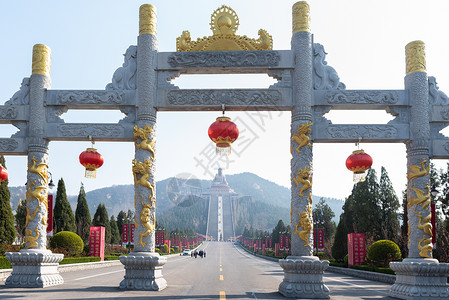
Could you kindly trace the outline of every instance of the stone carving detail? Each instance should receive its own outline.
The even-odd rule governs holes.
[[[61,133],[63,137],[86,137],[90,135],[96,137],[104,137],[117,138],[123,135],[124,130],[122,126],[118,125],[89,124],[61,124],[58,128]]]
[[[59,103],[64,104],[122,104],[125,96],[123,92],[107,91],[69,91],[63,92],[58,94],[58,99]]]
[[[443,146],[447,153],[448,152],[449,154],[449,142],[448,142],[443,145],[445,146]]]
[[[352,138],[357,139],[362,136],[365,139],[373,139],[378,138],[382,139],[391,138],[395,137],[398,133],[398,129],[393,126],[383,125],[379,126],[375,125],[330,125],[327,129],[327,131],[332,138]]]
[[[124,62],[122,66],[115,71],[112,79],[112,83],[110,83],[106,86],[106,90],[135,90],[137,85],[136,84],[137,59],[137,46],[130,46],[126,51],[124,55]]]
[[[282,97],[280,92],[275,90],[255,91],[235,90],[237,91],[221,90],[174,90],[169,92],[167,96],[169,104],[174,105],[219,105],[223,104],[228,105],[275,105],[281,102]]]
[[[283,87],[292,87],[292,79],[291,72],[288,70],[281,70],[278,69],[274,70],[269,70],[268,73],[269,76],[279,81],[270,86],[270,88]]]
[[[325,58],[327,53],[325,51],[323,45],[314,42],[313,47],[313,81],[314,89],[325,89],[323,90],[331,89],[335,89],[344,90],[346,87],[344,83],[340,82],[340,79],[337,73],[333,67],[327,65]]]
[[[449,120],[449,107],[445,107],[447,108],[444,108],[440,111],[441,115],[444,120]]]
[[[24,105],[29,104],[30,81],[30,78],[24,78],[22,81],[20,89],[4,104],[6,105]]]
[[[389,106],[386,108],[386,112],[396,117],[392,120],[388,122],[389,124],[396,123],[408,123],[409,116],[409,112],[408,107],[404,106]]]
[[[436,81],[436,78],[432,76],[428,76],[429,92],[429,102],[433,105],[448,105],[449,103],[449,99],[447,95],[442,91],[440,91]]]
[[[278,66],[281,57],[277,51],[247,51],[225,52],[218,51],[216,52],[180,52],[171,54],[168,58],[168,62],[170,66],[175,68],[190,67],[221,67],[225,66],[230,67],[249,67]]]
[[[18,115],[18,112],[16,107],[10,106],[12,107],[7,107],[3,106],[2,108],[0,105],[0,119],[5,119],[3,120],[10,119],[16,119]]]
[[[181,75],[179,71],[159,71],[157,75],[158,81],[158,88],[161,89],[179,89],[179,87],[170,82]]]
[[[47,117],[47,121],[53,123],[64,123],[64,121],[60,116],[68,111],[68,107],[66,106],[50,106],[46,108]]]
[[[326,93],[325,98],[328,103],[333,104],[345,104],[349,103],[356,104],[396,104],[399,100],[399,96],[397,92],[391,91],[345,91],[331,91]]]
[[[18,143],[16,140],[12,139],[0,139],[0,151],[2,151],[9,152],[14,150],[18,148]]]
[[[418,72],[426,72],[425,48],[424,42],[420,41],[413,41],[406,45],[406,75],[413,73]]]

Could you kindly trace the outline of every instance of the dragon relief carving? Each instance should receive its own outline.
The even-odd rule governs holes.
[[[295,150],[299,153],[303,152],[299,149],[305,146],[309,146],[312,147],[312,144],[310,143],[310,139],[307,135],[311,133],[311,130],[312,122],[309,122],[304,124],[299,125],[298,129],[298,133],[293,134],[291,139],[297,143],[298,143],[298,148],[297,146]]]
[[[312,186],[312,177],[310,173],[311,172],[311,168],[310,166],[303,169],[299,169],[296,177],[292,178],[297,187],[299,184],[303,184],[302,185],[298,194],[300,196],[305,197],[304,192]]]
[[[154,146],[156,141],[154,138],[155,136],[153,133],[153,138],[154,139],[150,140],[150,136],[153,132],[152,126],[148,125],[145,125],[144,128],[140,128],[136,125],[135,124],[133,135],[135,140],[135,144],[136,148],[138,148],[149,151],[152,155],[151,159],[154,160],[155,154]],[[142,142],[138,143],[138,139],[142,140],[140,141]]]
[[[433,235],[432,233],[431,214],[429,214],[425,217],[423,217],[421,212],[420,211],[417,215],[417,216],[419,219],[417,227],[422,230],[427,234],[431,236]]]
[[[422,257],[427,258],[431,258],[431,254],[429,254],[429,252],[432,253],[432,237],[426,239],[426,238],[423,234],[423,238],[418,240],[418,249],[420,250],[419,255]]]
[[[295,225],[295,234],[297,234],[304,242],[304,246],[306,247],[310,247],[309,240],[310,232],[312,231],[313,227],[312,222],[308,213],[308,212],[305,211],[300,214],[298,212],[300,219],[299,217],[298,224]],[[303,230],[298,230],[299,227],[303,228],[301,229]]]
[[[6,105],[25,105],[29,104],[30,83],[30,78],[26,77],[28,78],[23,78],[20,89],[4,104]]]
[[[152,212],[152,207],[153,209],[154,202],[150,203],[145,203],[141,200],[142,208],[142,209],[139,216],[140,221],[143,227],[146,229],[145,232],[141,232],[139,233],[140,237],[139,243],[137,243],[143,247],[147,244],[147,242],[143,242],[143,238],[148,236],[154,231],[156,223],[155,216],[154,212]],[[138,195],[143,197],[140,199],[143,199],[143,198],[144,197],[142,195]],[[136,224],[137,226],[137,221]]]
[[[27,249],[37,247],[38,245],[38,243],[36,242],[39,237],[39,231],[37,225],[36,227],[33,231],[29,229],[25,229],[25,233],[26,233],[25,237],[25,241],[28,245],[27,244]],[[36,236],[33,236],[33,232],[36,233]]]

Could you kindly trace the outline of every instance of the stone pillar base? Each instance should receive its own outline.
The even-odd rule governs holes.
[[[159,291],[165,289],[167,286],[166,280],[162,277],[162,267],[166,262],[168,258],[160,256],[158,253],[144,252],[133,252],[126,256],[120,256],[120,261],[125,267],[125,275],[120,284],[120,289],[139,290]]]
[[[320,261],[318,257],[310,256],[304,256],[298,257],[290,256],[285,259],[281,259],[279,262],[284,271],[284,277],[283,281],[279,286],[279,292],[286,297],[291,298],[314,299],[330,299],[330,291],[323,281],[323,274],[329,265],[329,261]]]
[[[449,299],[449,284],[447,283],[447,279],[449,272],[449,263],[440,263],[435,259],[404,259],[403,262],[391,262],[390,267],[396,274],[396,280],[390,289],[390,296],[395,298],[411,300],[426,299]]]
[[[51,286],[63,284],[64,280],[58,271],[59,262],[63,259],[64,255],[62,254],[54,254],[49,250],[34,250],[24,249],[19,252],[9,252],[5,253],[6,257],[12,264],[12,271],[10,276],[6,279],[5,286],[10,287],[21,287],[43,288]]]

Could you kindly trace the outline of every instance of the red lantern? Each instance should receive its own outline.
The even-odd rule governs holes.
[[[104,160],[101,154],[97,152],[98,151],[94,148],[88,148],[80,154],[79,159],[80,163],[86,168],[85,173],[85,177],[88,178],[96,178],[96,169],[102,166],[104,162]]]
[[[2,182],[8,179],[8,174],[7,169],[0,164],[0,182]]]
[[[353,176],[353,181],[357,183],[357,182],[361,182],[365,181],[366,175],[365,171],[366,172],[371,166],[373,162],[373,160],[370,155],[369,155],[362,150],[356,150],[347,158],[346,163],[346,167],[355,174]]]
[[[210,138],[216,145],[216,153],[225,154],[231,154],[231,144],[237,139],[239,135],[239,131],[235,123],[233,123],[229,117],[222,116],[218,117],[214,123],[212,123],[208,130],[208,134]]]

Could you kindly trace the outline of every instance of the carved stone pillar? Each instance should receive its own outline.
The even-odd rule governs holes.
[[[12,274],[7,278],[5,285],[11,287],[45,287],[62,284],[63,280],[57,270],[59,263],[63,258],[63,254],[54,254],[46,248],[46,236],[48,204],[47,200],[48,192],[48,142],[45,138],[45,129],[46,123],[44,101],[45,90],[51,86],[50,73],[50,48],[44,45],[38,44],[33,47],[32,74],[30,78],[30,93],[28,135],[28,162],[26,204],[27,210],[25,235],[26,247],[18,252],[7,252],[6,256],[13,266]]]
[[[328,266],[328,261],[321,262],[318,257],[313,256],[312,186],[312,161],[313,157],[311,136],[312,124],[312,94],[313,90],[312,75],[312,36],[310,32],[310,11],[309,6],[304,0],[293,5],[293,25],[292,50],[294,54],[295,66],[293,73],[293,105],[291,131],[291,151],[292,155],[291,168],[292,197],[291,204],[291,226],[292,230],[291,247],[292,255],[279,262],[284,271],[284,278],[279,287],[279,292],[287,297],[317,299],[322,298],[329,299],[329,290],[323,283],[323,272]]]
[[[147,4],[140,7],[140,21],[137,54],[137,120],[134,129],[135,155],[132,168],[133,172],[135,189],[135,225],[134,238],[135,244],[134,251],[127,256],[121,256],[120,260],[125,266],[126,272],[123,280],[120,284],[120,289],[152,290],[156,291],[164,289],[167,285],[166,281],[162,276],[162,266],[166,263],[166,259],[155,252],[156,199],[155,168],[155,150],[156,112],[154,107],[156,94],[156,77],[155,64],[157,52],[156,23],[156,7]]]
[[[405,89],[409,91],[410,99],[410,131],[411,137],[407,145],[407,181],[408,245],[409,257],[400,262],[393,262],[389,265],[396,273],[396,281],[390,290],[390,296],[405,299],[449,299],[449,286],[446,282],[449,270],[449,264],[439,264],[438,260],[432,258],[432,232],[430,203],[430,159],[429,155],[430,135],[429,96],[424,47],[424,43],[420,41],[413,41],[406,46],[406,66]]]

